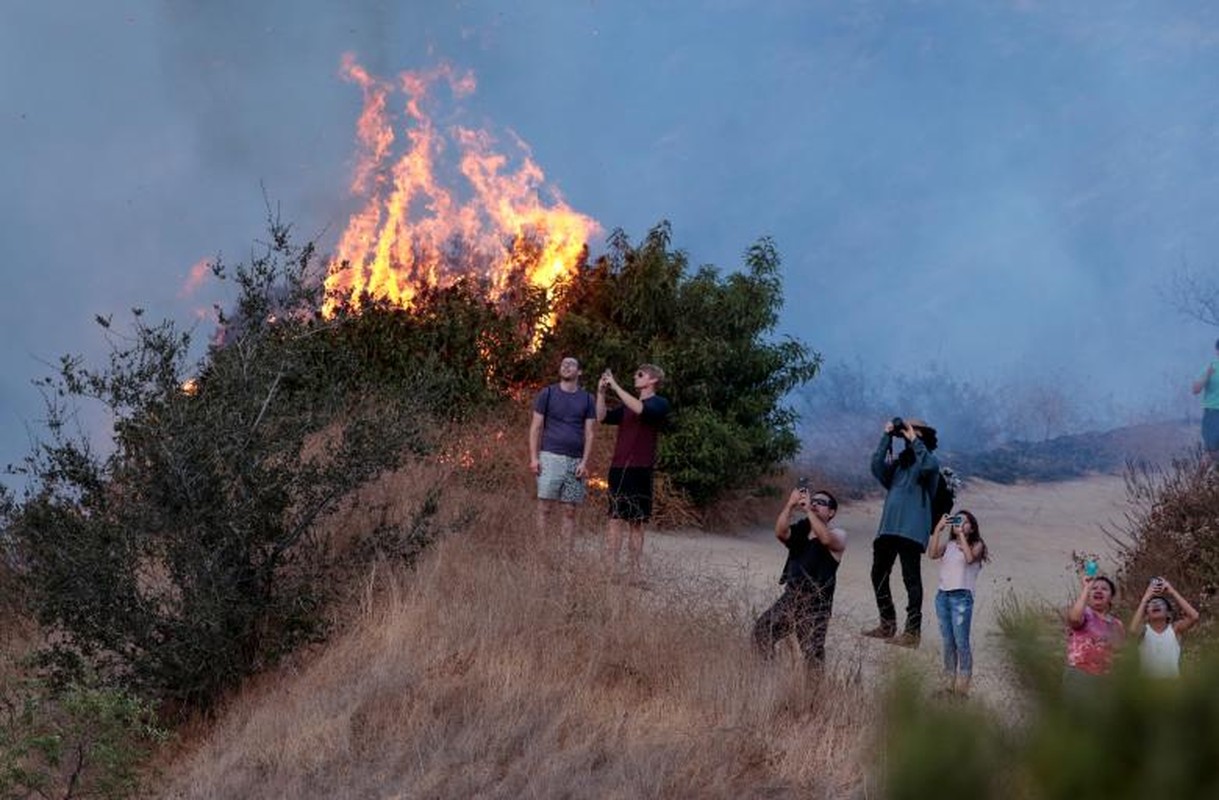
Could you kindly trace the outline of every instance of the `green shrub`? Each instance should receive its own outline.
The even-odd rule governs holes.
[[[1044,610],[1008,610],[1004,615],[1005,643],[1018,683],[1025,688],[1024,705],[1019,714],[1002,717],[971,703],[933,701],[916,681],[907,678],[896,685],[890,702],[883,773],[887,796],[901,799],[934,796],[985,798],[1060,798],[1074,800],[1122,800],[1126,798],[1198,798],[1219,796],[1219,689],[1212,677],[1219,664],[1211,653],[1200,659],[1179,681],[1151,680],[1140,676],[1135,647],[1127,647],[1107,682],[1100,684],[1094,694],[1077,696],[1064,693],[1062,681],[1065,645],[1059,622],[1047,618]]]
[[[319,636],[328,591],[326,542],[319,537],[319,524],[354,488],[399,462],[405,453],[427,449],[428,404],[434,386],[403,377],[391,393],[367,375],[360,354],[342,346],[338,324],[321,318],[314,250],[291,244],[286,226],[273,222],[267,251],[232,273],[241,291],[234,312],[222,318],[222,337],[198,363],[190,363],[191,338],[169,322],[147,325],[138,311],[129,337],[112,333],[110,362],[98,370],[65,356],[58,376],[45,380],[49,435],[24,462],[30,485],[7,525],[31,610],[55,641],[54,664],[85,663],[149,698],[199,705],[303,641]],[[113,450],[102,454],[69,424],[80,402],[98,402],[114,422]]]
[[[92,685],[73,684],[54,692],[43,682],[0,680],[0,796],[7,798],[39,797],[120,798],[129,796],[137,787],[138,770],[150,753],[152,746],[167,739],[167,733],[157,725],[150,704],[120,690]]]
[[[556,328],[543,342],[544,363],[553,366],[560,354],[576,354],[593,376],[608,366],[624,376],[641,362],[654,362],[666,369],[666,382],[660,391],[675,406],[674,430],[661,440],[661,467],[696,504],[704,506],[726,491],[748,485],[797,454],[796,413],[783,404],[789,391],[816,376],[821,358],[796,339],[771,340],[783,302],[779,256],[772,241],[764,237],[746,251],[744,269],[722,278],[716,268],[707,265],[688,275],[686,254],[670,249],[671,229],[662,222],[636,248],[620,230],[609,236],[609,252],[578,273],[558,294]]]

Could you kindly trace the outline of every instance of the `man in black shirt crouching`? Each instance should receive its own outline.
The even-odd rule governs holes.
[[[837,511],[837,500],[827,491],[821,490],[811,493],[804,487],[792,491],[775,524],[775,535],[789,550],[780,582],[785,588],[783,595],[754,623],[753,638],[756,648],[764,657],[771,658],[777,641],[795,632],[806,661],[819,665],[824,662],[826,634],[831,613],[837,571],[846,543],[846,534],[841,528],[829,526]],[[807,515],[792,523],[792,516],[798,509]]]

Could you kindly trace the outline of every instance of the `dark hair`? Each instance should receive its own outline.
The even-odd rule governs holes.
[[[1219,350],[1219,339],[1217,339],[1215,343],[1215,346],[1216,350]]]
[[[1176,615],[1174,606],[1170,599],[1162,595],[1156,595],[1148,600],[1147,604],[1148,608],[1152,602],[1159,601],[1164,603],[1169,620],[1174,622]]]
[[[1116,597],[1117,593],[1117,589],[1113,580],[1106,576],[1102,575],[1099,575],[1092,579],[1095,581],[1104,581],[1109,587],[1111,591],[1111,597]]]
[[[838,502],[830,491],[822,489],[818,489],[812,493],[812,496],[818,495],[822,495],[826,497],[828,501],[828,507],[835,512],[838,508]]]
[[[966,542],[971,546],[978,543],[982,543],[982,551],[979,557],[980,562],[985,562],[989,561],[989,553],[985,542],[980,535],[980,530],[977,519],[973,513],[964,509],[962,509],[956,513],[967,517],[971,524],[971,530],[966,536]]]
[[[924,445],[929,451],[933,451],[937,449],[938,443],[937,434],[935,428],[925,427],[915,427],[918,434]]]

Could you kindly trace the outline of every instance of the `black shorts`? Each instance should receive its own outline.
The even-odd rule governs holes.
[[[615,519],[619,519],[631,522],[642,522],[650,519],[652,512],[653,488],[653,468],[633,467],[611,467],[608,474],[609,517]]]
[[[1211,452],[1219,451],[1219,409],[1204,409],[1202,420],[1202,436],[1205,449]]]

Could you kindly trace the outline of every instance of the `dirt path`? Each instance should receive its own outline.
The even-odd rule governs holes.
[[[996,618],[1002,597],[1011,589],[1022,599],[1066,604],[1074,590],[1070,553],[1075,550],[1100,554],[1102,573],[1114,570],[1113,547],[1102,529],[1121,523],[1127,506],[1123,479],[1111,476],[1099,476],[1070,482],[1009,486],[973,481],[961,491],[958,505],[975,513],[993,557],[979,578],[972,630],[976,695],[1001,704],[1009,692],[1002,677]],[[881,505],[880,499],[841,506],[837,522],[848,532],[848,547],[841,566],[827,648],[832,666],[870,672],[899,658],[912,659],[933,673],[939,665],[940,640],[934,606],[938,565],[925,559],[923,573],[925,595],[923,641],[919,651],[910,652],[858,636],[858,631],[876,624],[875,603],[868,576],[872,544]],[[786,553],[768,528],[739,535],[649,534],[648,551],[702,573],[713,572],[740,583],[753,605],[760,610],[780,594],[777,580]],[[904,611],[905,595],[898,566],[892,580],[900,618]]]

